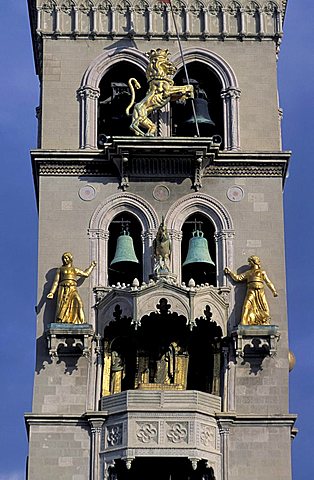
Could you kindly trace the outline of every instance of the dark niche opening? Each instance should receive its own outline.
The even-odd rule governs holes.
[[[109,476],[109,480],[146,480],[147,475],[153,480],[215,480],[215,477],[213,469],[206,466],[206,462],[203,460],[198,461],[196,470],[193,469],[191,461],[187,458],[169,458],[163,457],[155,458],[150,457],[146,458],[136,458],[132,461],[131,468],[127,469],[124,460],[115,460],[115,467],[110,467]]]
[[[131,117],[126,115],[125,111],[131,100],[131,92],[128,85],[129,79],[133,77],[137,79],[141,86],[140,90],[135,90],[135,102],[137,102],[145,96],[147,88],[147,83],[145,75],[139,68],[128,62],[122,61],[110,68],[108,72],[103,77],[99,85],[100,91],[100,95],[98,105],[98,145],[101,147],[108,137],[115,136],[130,136],[131,132],[129,128],[131,121]]]
[[[211,312],[209,306],[204,310],[204,317],[196,319],[196,325],[191,332],[184,316],[170,312],[170,306],[166,298],[161,298],[159,303],[156,307],[160,313],[152,313],[141,318],[141,326],[136,330],[131,323],[131,319],[123,316],[121,308],[117,304],[113,315],[115,319],[104,330],[104,357],[103,396],[117,393],[130,389],[137,389],[149,391],[156,390],[197,390],[220,396],[222,331],[211,319]]]
[[[210,285],[217,286],[216,265],[216,246],[214,237],[215,231],[214,224],[203,214],[197,213],[189,216],[185,221],[182,228],[181,256],[182,264],[182,281],[188,284],[191,278],[199,285],[208,283]],[[200,233],[192,233],[194,232],[202,232]],[[207,263],[211,261],[213,263]]]
[[[142,265],[143,251],[143,244],[141,236],[142,231],[140,222],[135,216],[127,212],[116,215],[110,225],[109,228],[108,255],[108,281],[109,285],[115,285],[119,282],[127,285],[132,283],[136,277],[142,283],[143,271]],[[137,258],[138,262],[135,261]]]
[[[199,119],[198,124],[201,137],[210,137],[218,134],[222,140],[221,148],[223,149],[224,136],[223,113],[223,105],[221,95],[222,86],[220,81],[216,74],[207,66],[200,62],[190,62],[187,67],[190,83],[194,85],[195,99],[194,101],[197,119]],[[188,100],[184,105],[177,102],[171,104],[171,114],[172,136],[186,136],[190,137],[197,136],[195,121],[192,108],[192,101]],[[187,83],[185,73],[182,67],[175,76],[175,85],[182,85]]]

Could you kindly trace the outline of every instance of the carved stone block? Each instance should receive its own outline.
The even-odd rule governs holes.
[[[280,337],[279,327],[275,325],[239,325],[236,329],[232,331],[232,336],[236,353],[236,356],[240,357],[259,356],[263,357],[267,355],[272,356],[276,355],[277,349],[277,343]]]
[[[71,354],[76,354],[78,350],[85,356],[89,356],[91,349],[91,345],[94,332],[92,325],[88,324],[79,324],[81,325],[62,323],[50,323],[46,332],[48,344],[49,355],[53,358],[60,356],[60,350],[62,347],[62,355]]]

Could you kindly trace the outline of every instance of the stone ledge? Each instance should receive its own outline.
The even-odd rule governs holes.
[[[210,394],[194,390],[174,391],[160,391],[130,390],[121,393],[101,398],[101,411],[105,410],[110,414],[114,414],[129,411],[140,411],[147,412],[166,411],[183,412],[191,411],[195,412],[198,411],[207,413],[209,415],[221,411],[221,398],[217,396]]]
[[[279,327],[275,325],[238,325],[238,327],[231,332],[237,357],[247,357],[251,356],[258,357],[263,357],[267,355],[272,356],[276,355],[277,351],[277,343],[280,337]]]
[[[93,326],[89,324],[80,324],[58,323],[50,323],[46,331],[46,335],[48,343],[49,354],[51,358],[55,358],[59,356],[58,350],[62,346],[64,349],[63,355],[69,353],[73,355],[74,354],[73,350],[78,348],[84,356],[89,356],[91,349],[91,345],[94,334]]]

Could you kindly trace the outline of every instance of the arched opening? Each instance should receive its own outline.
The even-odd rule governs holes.
[[[211,321],[211,312],[208,306],[204,312],[204,316],[196,320],[196,327],[191,331],[189,342],[189,366],[187,382],[187,389],[192,390],[198,390],[220,396],[221,364],[221,352],[222,330],[216,323]]]
[[[141,225],[138,219],[133,215],[128,212],[123,212],[114,217],[109,226],[108,255],[108,285],[117,285],[119,282],[127,285],[132,283],[136,277],[142,283],[143,275],[143,244],[141,236]]]
[[[104,363],[102,396],[114,394],[128,389],[153,390],[197,390],[219,396],[220,392],[222,329],[211,319],[212,315],[209,305],[205,308],[203,317],[196,319],[196,325],[191,332],[184,316],[171,311],[171,306],[167,298],[161,298],[156,306],[157,311],[144,316],[141,320],[141,324],[136,331],[130,319],[123,315],[119,303],[115,307],[113,315],[114,319],[104,330]]]
[[[201,62],[195,61],[187,64],[187,68],[190,81],[194,86],[195,96],[194,103],[201,137],[209,137],[215,135],[219,135],[224,141],[223,108],[223,104],[221,96],[222,86],[220,80],[213,70],[208,66]],[[188,100],[184,106],[178,102],[172,104],[171,114],[172,135],[177,136],[196,136],[196,130],[195,121],[192,108],[192,101]],[[186,84],[186,75],[182,67],[175,76],[175,84]]]
[[[127,136],[131,135],[130,129],[131,117],[127,116],[125,111],[131,99],[131,93],[128,84],[129,79],[133,77],[137,79],[141,86],[141,90],[135,90],[135,102],[137,102],[145,95],[147,84],[145,76],[142,70],[130,62],[122,61],[117,64],[113,65],[102,78],[99,85],[100,93],[98,104],[98,145],[101,146],[105,141],[107,137],[114,136]]]
[[[188,284],[191,278],[199,285],[207,284],[216,286],[217,282],[216,277],[216,248],[214,236],[215,232],[215,227],[208,217],[198,212],[187,217],[182,227],[181,257],[182,261],[182,281]]]

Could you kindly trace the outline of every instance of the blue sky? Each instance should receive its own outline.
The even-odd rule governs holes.
[[[23,413],[31,410],[35,347],[35,322],[37,245],[37,216],[29,154],[29,149],[36,146],[36,133],[35,108],[38,104],[38,80],[35,75],[26,4],[26,0],[3,1],[0,50],[1,54],[1,99],[0,122],[2,184],[0,190],[0,201],[2,232],[0,239],[2,272],[1,278],[0,375],[2,391],[0,404],[1,424],[0,447],[0,480],[24,480],[25,460],[27,453],[27,440],[24,426]],[[279,74],[280,103],[284,110],[283,131],[284,148],[293,150],[293,155],[284,194],[285,208],[289,327],[290,346],[297,358],[297,364],[290,376],[291,401],[290,411],[299,415],[297,425],[300,431],[293,444],[293,480],[312,480],[314,472],[313,437],[314,377],[314,317],[312,303],[314,293],[312,274],[314,267],[313,257],[314,221],[313,209],[314,149],[314,130],[313,126],[314,106],[313,82],[314,78],[314,55],[313,42],[314,0],[289,0],[284,30],[285,34],[280,52]]]

